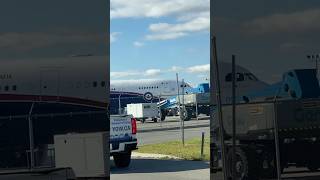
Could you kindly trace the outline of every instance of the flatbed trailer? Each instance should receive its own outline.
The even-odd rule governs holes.
[[[276,177],[277,173],[276,144],[278,144],[280,157],[280,168],[281,172],[288,166],[305,167],[311,171],[315,171],[320,168],[320,99],[301,99],[295,100],[284,100],[241,104],[237,104],[236,109],[236,146],[235,150],[236,154],[236,175],[238,180],[251,180],[263,178],[272,178]],[[225,169],[229,178],[231,177],[232,165],[232,105],[222,105],[224,133],[225,137],[224,146],[225,144],[225,161],[226,159]],[[218,169],[219,163],[219,155],[220,147],[218,130],[219,125],[215,119],[214,124],[215,130],[213,136],[215,140],[213,144],[213,166]],[[278,135],[278,141],[275,141],[275,131]],[[276,122],[278,126],[274,126]]]

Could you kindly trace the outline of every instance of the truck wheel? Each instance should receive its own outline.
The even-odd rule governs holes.
[[[250,151],[248,150],[244,151],[242,148],[236,147],[236,152],[235,150],[236,156],[236,160],[235,164],[236,168],[236,180],[256,180],[257,178],[257,168],[255,152],[254,151]],[[228,179],[232,179],[232,148],[229,149],[227,156],[227,160],[226,165],[227,163],[226,169],[228,177]]]
[[[131,151],[124,153],[118,153],[114,155],[113,154],[114,162],[117,168],[123,168],[128,167],[131,161]]]
[[[155,122],[157,122],[157,118],[152,118],[153,122],[157,123]]]
[[[163,121],[165,120],[167,113],[165,110],[161,110],[161,114],[159,115],[161,115],[160,120]]]
[[[191,110],[193,109],[187,108],[183,108],[182,111],[183,120],[186,121],[187,121],[191,120],[193,111]]]
[[[261,155],[261,175],[266,178],[273,178],[277,177],[277,173],[276,162],[275,156],[274,154],[270,152],[264,151]]]

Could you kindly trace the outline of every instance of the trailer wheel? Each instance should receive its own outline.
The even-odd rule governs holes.
[[[146,119],[144,118],[143,117],[140,121],[142,122],[140,123],[145,123]]]
[[[257,167],[256,160],[255,151],[251,151],[247,149],[245,151],[243,148],[237,147],[235,152],[236,154],[236,164],[235,162],[236,170],[236,180],[256,180],[257,178]],[[227,156],[227,164],[226,169],[228,177],[228,179],[232,179],[232,148],[229,149]]]
[[[157,122],[157,118],[152,118],[153,122],[157,123],[155,122]]]

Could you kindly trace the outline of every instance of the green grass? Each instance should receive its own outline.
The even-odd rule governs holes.
[[[185,146],[183,146],[181,141],[175,141],[158,144],[139,146],[139,148],[136,152],[143,153],[148,153],[161,154],[174,156],[187,160],[192,160],[199,161],[201,160],[205,161],[209,161],[210,157],[209,142],[209,137],[206,137],[204,143],[204,156],[202,160],[200,154],[201,149],[201,138],[196,138],[185,141]]]

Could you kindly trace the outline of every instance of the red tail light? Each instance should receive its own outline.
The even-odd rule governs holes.
[[[132,134],[136,134],[137,132],[137,130],[136,119],[134,118],[131,119],[132,130]]]

